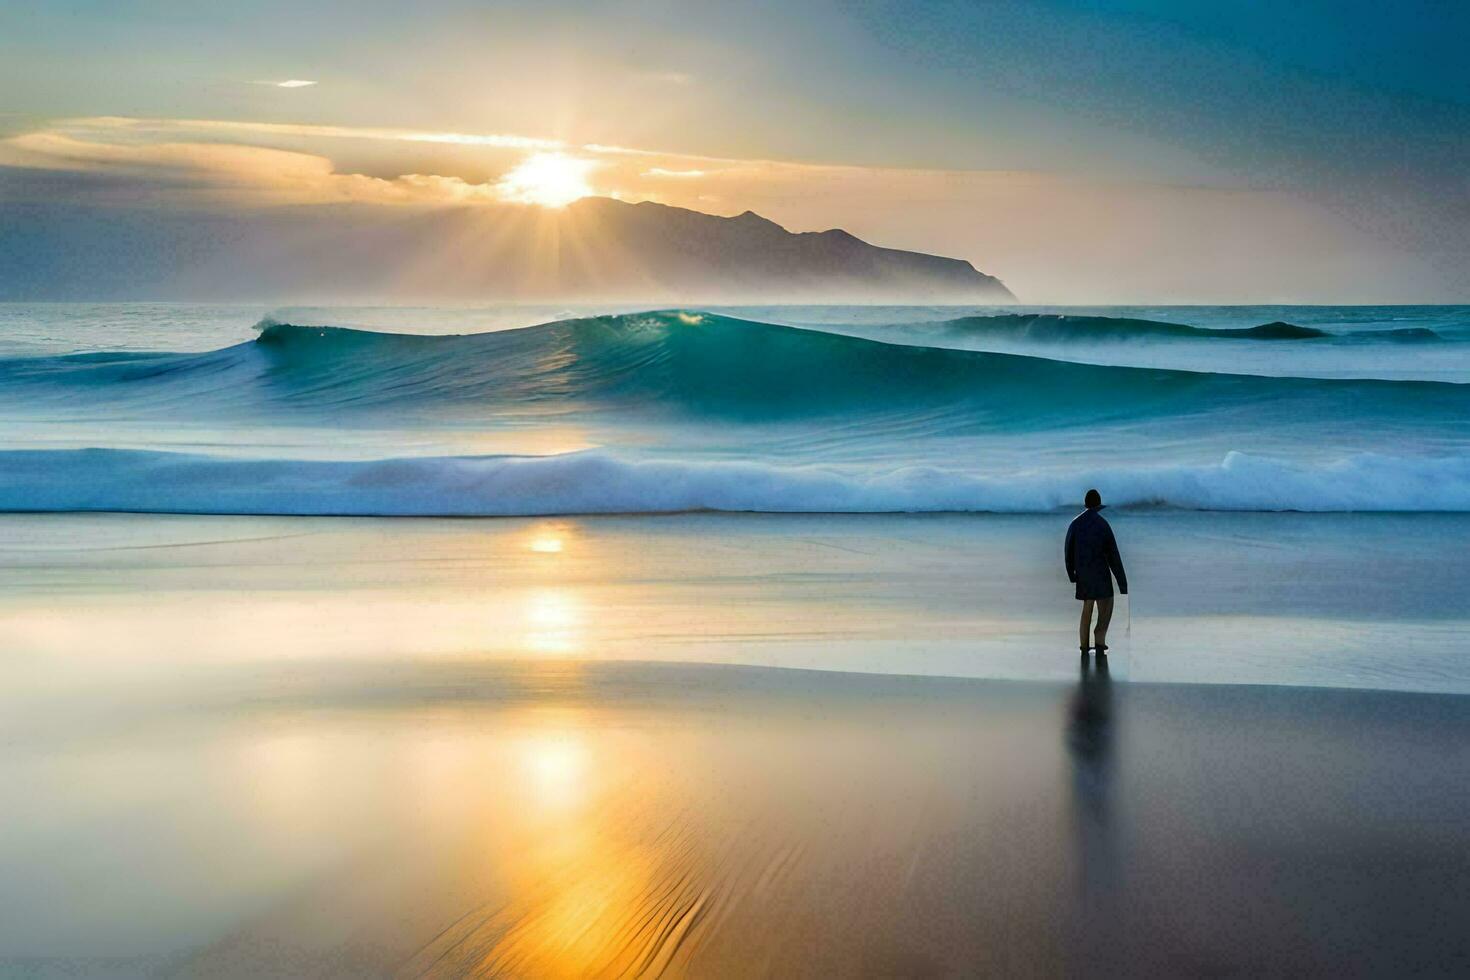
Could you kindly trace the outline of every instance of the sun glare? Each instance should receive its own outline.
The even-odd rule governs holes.
[[[593,190],[587,181],[587,176],[596,165],[595,161],[574,157],[558,152],[539,152],[528,157],[501,178],[497,186],[501,196],[509,201],[553,208],[559,208],[592,194]]]

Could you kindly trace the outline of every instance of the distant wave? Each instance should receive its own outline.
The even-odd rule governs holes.
[[[1276,378],[1084,364],[1027,356],[885,342],[701,313],[663,312],[573,320],[482,334],[423,336],[265,322],[256,341],[205,353],[95,354],[0,360],[0,398],[20,398],[27,407],[84,398],[90,406],[170,413],[315,413],[336,419],[354,411],[456,410],[484,419],[524,413],[592,410],[607,418],[624,412],[668,420],[698,418],[758,422],[804,419],[922,415],[952,429],[1039,427],[1268,407],[1273,417],[1374,417],[1458,423],[1470,415],[1470,386],[1427,381],[1359,381]]]
[[[1210,328],[1156,320],[1064,314],[1004,314],[961,318],[936,322],[932,326],[949,332],[1042,343],[1078,342],[1083,341],[1117,343],[1142,340],[1197,340],[1204,339],[1270,341],[1322,340],[1347,341],[1433,342],[1444,339],[1428,327],[1357,331],[1340,334],[1281,321],[1275,321],[1248,328]]]
[[[1044,512],[1073,507],[1087,486],[1101,486],[1112,504],[1208,510],[1299,511],[1470,511],[1470,457],[1428,458],[1357,454],[1323,466],[1298,465],[1232,452],[1217,465],[1125,466],[1056,473],[983,474],[928,466],[881,470],[733,462],[633,461],[600,451],[545,457],[436,457],[354,461],[257,460],[143,451],[93,450],[0,451],[0,511],[112,511],[223,514],[430,516],[492,516],[711,511],[868,513],[941,511]]]
[[[1447,339],[1432,329],[1421,327],[1382,329],[1353,331],[1334,335],[1339,341],[1356,342],[1400,342],[1404,343],[1441,342]]]

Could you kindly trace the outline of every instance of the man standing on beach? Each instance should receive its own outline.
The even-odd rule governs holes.
[[[1100,657],[1107,652],[1106,635],[1113,609],[1114,595],[1112,578],[1116,576],[1119,592],[1126,596],[1128,592],[1127,579],[1113,532],[1109,524],[1099,513],[1103,506],[1098,489],[1089,489],[1085,496],[1085,511],[1071,522],[1067,532],[1064,549],[1068,580],[1076,584],[1075,597],[1083,602],[1079,632],[1080,651],[1085,657],[1089,650],[1088,636],[1095,605],[1097,610],[1097,619],[1092,646]]]

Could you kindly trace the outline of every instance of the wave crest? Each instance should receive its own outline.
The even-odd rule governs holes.
[[[84,397],[98,408],[114,403],[154,412],[289,414],[315,412],[324,419],[350,412],[438,410],[445,405],[478,421],[523,412],[589,412],[645,417],[763,422],[804,419],[924,418],[948,432],[1087,425],[1100,419],[1127,420],[1275,408],[1270,417],[1363,418],[1455,422],[1470,409],[1470,386],[1428,381],[1316,380],[1095,365],[1023,355],[893,343],[703,313],[668,312],[560,321],[533,327],[467,335],[394,334],[263,321],[256,341],[201,354],[76,355],[0,361],[0,397],[24,398],[28,405]]]
[[[1443,337],[1431,329],[1422,327],[1357,331],[1341,334],[1282,321],[1274,321],[1247,328],[1214,328],[1164,321],[1091,315],[1053,314],[1004,314],[958,318],[928,325],[948,332],[970,336],[982,336],[1018,342],[1047,343],[1099,342],[1104,343],[1169,340],[1179,341],[1202,340],[1287,341],[1322,340],[1355,342],[1382,341],[1405,343],[1443,341]]]

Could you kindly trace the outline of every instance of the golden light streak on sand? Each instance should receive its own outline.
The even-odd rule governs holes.
[[[523,617],[526,627],[522,644],[531,653],[566,655],[578,653],[583,645],[581,626],[583,615],[582,604],[576,592],[571,588],[554,587],[534,590],[527,595],[523,604]]]

